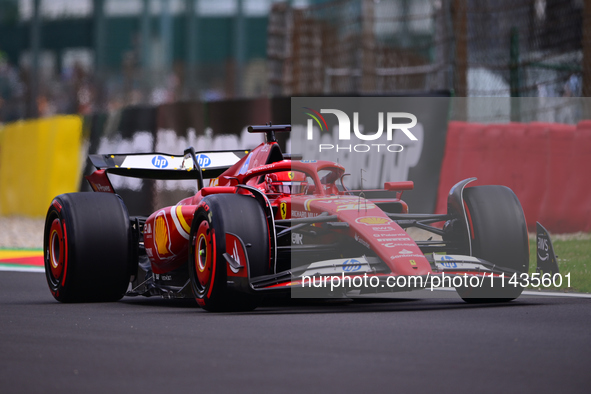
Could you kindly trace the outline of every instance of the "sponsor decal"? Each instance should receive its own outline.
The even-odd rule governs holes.
[[[259,166],[257,166],[256,160],[252,168],[245,173],[247,176],[255,172],[261,171],[262,172],[263,172],[268,169],[271,169],[275,167],[275,164],[271,164]]]
[[[281,202],[279,209],[280,213],[281,219],[286,219],[287,215],[287,206],[286,202]]]
[[[404,237],[401,237],[397,238],[378,238],[377,241],[379,242],[383,242],[400,241],[410,241],[411,239],[412,238]],[[381,235],[379,234],[375,234],[373,235],[377,237]]]
[[[364,217],[356,218],[356,222],[362,224],[371,226],[372,225],[388,224],[392,223],[392,220],[388,218],[372,216],[368,216]]]
[[[303,234],[297,233],[292,233],[291,238],[293,246],[294,245],[302,245],[303,243]]]
[[[337,196],[333,196],[338,198],[334,199],[333,197],[328,201],[320,201],[323,202],[334,203],[338,205],[341,204],[349,204],[353,203],[358,202],[360,201],[359,197],[355,197]]]
[[[392,227],[387,226],[383,226],[381,227],[372,227],[372,229],[373,231],[384,232],[394,231],[394,228]]]
[[[248,169],[251,157],[251,154],[249,154],[246,160],[241,168],[239,172],[239,174],[244,174]]]
[[[171,254],[169,250],[169,243],[170,238],[168,226],[164,215],[164,211],[161,211],[155,220],[154,229],[155,241],[157,254],[161,257]]]
[[[95,187],[97,191],[102,192],[112,192],[112,191],[111,187],[102,185],[100,184],[93,184]]]
[[[318,213],[301,211],[293,211],[292,209],[292,217],[295,218],[300,218],[315,217],[319,215]]]
[[[390,256],[391,261],[392,260],[400,258],[417,257],[424,257],[424,255],[420,254],[404,254],[402,255]]]
[[[415,260],[410,260],[410,264],[414,266],[416,266],[417,265]]]
[[[304,203],[305,208],[308,212],[310,210],[310,206],[311,202],[316,201],[320,203],[324,203],[328,204],[332,203],[341,204],[348,204],[352,202],[350,201],[358,201],[359,199],[360,198],[356,197],[334,196],[330,197],[320,198],[313,198],[307,199]]]
[[[198,163],[201,168],[205,168],[212,164],[211,158],[204,154],[198,154],[196,157]]]
[[[154,167],[162,169],[162,168],[166,168],[168,166],[168,162],[166,158],[162,156],[159,155],[154,157],[153,158],[151,161]]]
[[[548,244],[548,240],[545,238],[538,237],[537,248],[539,260],[543,261],[547,260],[549,257],[548,249],[549,250]]]
[[[409,251],[405,249],[402,250],[397,253],[402,254],[411,254],[414,252],[410,251]]]
[[[337,213],[338,211],[351,210],[362,210],[373,209],[377,207],[372,203],[346,203],[348,204],[343,204],[338,206],[337,209]]]
[[[343,262],[342,267],[343,271],[348,272],[355,272],[360,270],[362,266],[360,261],[356,259],[350,259]]]
[[[447,268],[456,268],[458,267],[457,263],[453,262],[443,262],[444,259],[445,260],[453,260],[455,259],[451,256],[445,255],[446,256],[442,256],[440,261],[442,261],[440,264],[444,267]]]
[[[354,237],[355,239],[355,240],[364,246],[369,249],[370,248],[369,243],[364,240],[357,234],[356,233]]]
[[[152,232],[152,228],[150,224],[151,223],[148,223],[144,225],[144,234],[151,234]]]
[[[304,163],[315,163],[318,161],[316,160],[302,160],[299,162]]]
[[[153,257],[153,253],[152,248],[146,248],[146,253],[150,258]]]

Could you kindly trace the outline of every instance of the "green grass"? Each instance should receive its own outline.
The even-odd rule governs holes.
[[[559,270],[563,278],[563,284],[560,288],[551,287],[545,288],[541,286],[541,290],[556,290],[574,292],[582,292],[591,293],[591,237],[587,236],[569,238],[561,237],[557,239],[551,235],[551,237],[557,259]],[[536,245],[535,238],[530,238],[530,274],[536,272]],[[567,280],[564,276],[570,272],[570,287],[568,287]]]

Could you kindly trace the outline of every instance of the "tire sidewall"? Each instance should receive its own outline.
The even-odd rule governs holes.
[[[105,193],[71,193],[57,196],[49,207],[45,222],[44,239],[44,262],[47,281],[52,295],[60,302],[100,302],[115,301],[122,298],[127,289],[133,264],[133,250],[131,228],[126,207],[118,196]],[[54,276],[55,268],[52,272],[52,262],[55,258],[52,248],[52,227],[57,219],[64,238],[61,240],[60,261],[63,257],[63,268],[59,277]]]
[[[522,272],[527,272],[529,265],[529,245],[526,222],[520,202],[512,191],[504,186],[488,185],[468,188],[464,190],[464,199],[471,241],[472,255],[490,262],[498,266]],[[458,294],[465,300],[469,302],[503,302],[515,299],[522,293],[524,287],[508,285],[506,277],[503,288],[499,280],[493,281],[493,286],[457,288]]]
[[[263,211],[254,198],[249,196],[230,194],[218,194],[205,197],[196,211],[191,228],[189,247],[189,272],[192,290],[199,305],[208,311],[242,311],[255,309],[260,300],[259,295],[237,291],[228,287],[227,282],[227,262],[224,257],[226,250],[226,233],[235,234],[242,239],[248,238],[247,247],[250,274],[262,275],[268,272],[269,248],[268,230]],[[202,239],[199,229],[205,221],[209,227],[210,236],[206,238],[209,247],[212,252],[208,252],[208,259],[209,275],[206,287],[199,282],[204,276],[199,267],[199,246]],[[245,223],[253,222],[254,229],[247,228]]]

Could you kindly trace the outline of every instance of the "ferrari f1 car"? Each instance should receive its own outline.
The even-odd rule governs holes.
[[[345,295],[426,288],[444,277],[465,279],[454,282],[460,296],[467,301],[508,301],[520,296],[523,287],[506,283],[511,274],[528,272],[529,256],[527,228],[521,205],[513,192],[505,186],[486,186],[466,187],[474,178],[461,181],[449,191],[447,214],[413,214],[401,197],[402,192],[413,188],[413,182],[386,182],[383,190],[348,190],[343,183],[345,169],[338,164],[326,161],[304,161],[283,153],[275,138],[275,132],[292,130],[289,125],[251,126],[249,132],[266,132],[266,141],[251,151],[227,151],[195,152],[191,147],[178,156],[163,153],[90,155],[90,159],[97,171],[86,177],[94,191],[58,195],[51,204],[46,217],[44,237],[44,256],[47,281],[53,297],[62,302],[114,301],[126,296],[161,296],[167,298],[195,298],[200,306],[211,311],[251,310],[257,307],[262,297],[289,293],[293,290],[311,288],[342,278],[338,292]],[[170,206],[159,209],[148,216],[130,216],[124,203],[114,190],[108,174],[154,179],[194,179],[197,184],[197,193]],[[413,240],[406,230],[415,227],[432,233],[437,239]],[[372,286],[356,287],[355,278],[370,278]],[[204,186],[204,179],[210,179],[210,186]],[[474,276],[482,281],[466,281]],[[331,292],[326,285],[324,296]]]

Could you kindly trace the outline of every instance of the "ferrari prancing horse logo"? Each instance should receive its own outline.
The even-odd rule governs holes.
[[[287,215],[287,206],[286,202],[281,202],[280,207],[280,211],[281,219],[286,219]]]

